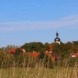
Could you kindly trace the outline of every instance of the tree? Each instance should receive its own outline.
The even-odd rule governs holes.
[[[8,54],[2,50],[0,50],[0,67],[3,66],[1,67],[6,67],[7,65],[6,64],[8,63],[7,58],[8,58]]]
[[[52,43],[52,51],[58,54],[60,53],[61,49],[59,44],[57,43]]]
[[[7,52],[8,52],[10,48],[17,48],[17,46],[13,45],[7,45],[6,47],[2,47],[2,49],[6,51]]]
[[[18,56],[23,53],[20,49],[21,48],[17,48],[15,52],[14,56]]]
[[[38,55],[38,59],[43,59],[44,57],[44,51],[40,51],[40,54]]]
[[[17,48],[14,55],[16,66],[21,66],[24,60],[23,57],[23,52],[18,48]]]
[[[43,48],[43,44],[40,42],[29,42],[31,43],[27,43],[22,46],[27,52],[38,51],[39,51]]]
[[[49,68],[54,68],[54,63],[53,63],[51,58],[47,55],[45,55],[44,60],[44,67]]]
[[[45,43],[44,46],[44,51],[48,51],[49,49],[49,43]]]

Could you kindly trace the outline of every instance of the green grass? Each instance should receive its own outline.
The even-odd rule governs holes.
[[[13,68],[0,69],[0,78],[78,78],[78,68],[74,66],[75,67],[70,68],[66,67],[68,68],[57,68],[51,69],[45,68],[41,66],[38,67],[37,65],[35,68],[27,68],[29,67],[25,68],[17,68],[11,67]]]

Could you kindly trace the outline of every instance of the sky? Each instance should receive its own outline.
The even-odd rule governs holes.
[[[26,43],[33,42],[40,42],[44,43],[48,42],[49,43],[53,43],[56,36],[56,32],[60,33],[59,34],[59,38],[61,39],[61,41],[65,43],[69,41],[71,42],[73,41],[77,41],[78,39],[78,34],[77,36],[78,30],[78,0],[0,0],[0,47],[4,47],[8,45],[12,45],[21,46]]]

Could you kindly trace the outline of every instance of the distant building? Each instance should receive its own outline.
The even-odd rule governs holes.
[[[60,44],[60,40],[58,32],[56,34],[56,39],[55,37],[54,42]]]
[[[14,56],[15,53],[17,48],[10,48],[8,52],[8,54],[11,54],[9,55]],[[26,50],[24,48],[20,48],[20,49],[23,53],[24,55],[26,52]]]
[[[74,58],[78,57],[78,52],[77,53],[73,53],[72,52],[71,57]]]
[[[8,50],[10,51],[8,53],[12,56],[13,56],[16,50],[16,48],[12,48]]]
[[[54,62],[57,60],[59,60],[59,56],[55,53],[51,51],[50,52],[46,51],[45,50],[45,55],[48,55],[52,60]]]

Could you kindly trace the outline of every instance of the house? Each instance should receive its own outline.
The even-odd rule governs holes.
[[[13,56],[16,50],[16,48],[10,48],[8,53]]]
[[[76,57],[78,57],[78,51],[76,54]]]
[[[49,56],[52,60],[54,63],[54,61],[59,59],[59,57],[56,53],[47,51],[45,51],[44,54]],[[33,52],[29,52],[28,51],[27,56],[30,56],[34,58],[37,58],[39,54],[40,53],[35,51]]]
[[[17,48],[10,48],[8,52],[11,56],[13,56]],[[24,55],[26,52],[24,48],[20,48],[20,49],[23,53]]]
[[[45,51],[44,54],[49,56],[52,60],[53,61],[60,59],[59,58],[57,54],[51,51]],[[28,52],[26,53],[25,49],[21,48],[19,49],[24,53],[22,54],[27,54],[25,55],[30,56],[34,58],[37,58],[39,54],[40,53],[35,51],[31,52]],[[12,56],[13,56],[16,50],[16,48],[11,48],[8,53]]]
[[[59,56],[55,53],[51,51],[45,51],[45,55],[47,55],[51,58],[54,63],[55,60],[59,60]]]
[[[39,54],[40,53],[35,51],[33,52],[28,52],[27,55],[32,57],[37,58]]]
[[[20,50],[26,53],[26,50],[24,48],[20,48]]]
[[[73,53],[72,52],[71,57],[74,58],[78,57],[78,52],[77,53]]]

